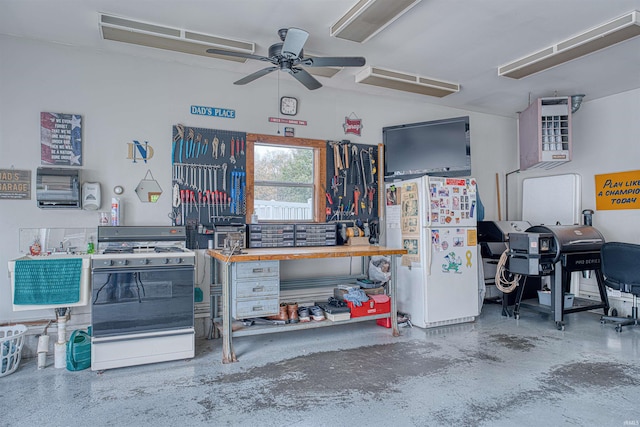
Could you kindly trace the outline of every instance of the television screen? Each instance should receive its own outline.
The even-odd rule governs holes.
[[[408,178],[425,175],[452,177],[461,176],[469,176],[471,171],[469,116],[425,122],[383,127],[383,139],[385,154],[385,178]]]

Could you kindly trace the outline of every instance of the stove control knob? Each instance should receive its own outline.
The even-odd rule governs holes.
[[[149,259],[145,258],[140,260],[140,264],[145,265],[149,264],[150,260],[149,262]]]
[[[167,258],[163,259],[163,264],[167,264],[171,261]]]
[[[127,265],[129,264],[129,260],[125,259],[122,261],[122,265]]]
[[[176,258],[176,262],[177,264],[181,264],[183,261],[183,259],[181,258]]]
[[[107,260],[105,260],[104,259],[103,264],[107,266],[112,266],[113,264],[113,260],[109,260],[111,259]]]

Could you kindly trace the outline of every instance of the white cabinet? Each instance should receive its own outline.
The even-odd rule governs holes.
[[[279,261],[257,261],[253,262],[236,263],[232,264],[231,279],[231,314],[233,318],[238,319],[276,315],[279,313],[279,296],[280,288]]]
[[[571,125],[571,97],[552,97],[538,99],[519,115],[519,135],[520,169],[524,170],[534,167],[549,169],[571,160],[572,150]]]

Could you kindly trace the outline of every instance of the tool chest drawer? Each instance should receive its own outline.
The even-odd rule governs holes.
[[[270,278],[270,279],[243,281],[239,281],[235,283],[232,289],[232,298],[261,298],[270,296],[274,296],[277,298],[279,294],[279,279],[275,278]]]
[[[236,319],[241,319],[255,317],[262,317],[266,316],[277,315],[279,311],[279,305],[278,296],[272,298],[260,299],[238,300],[232,305],[232,317]]]
[[[233,264],[232,273],[232,282],[236,282],[238,280],[253,279],[257,279],[265,277],[279,277],[279,261],[257,261],[253,262],[242,262]]]

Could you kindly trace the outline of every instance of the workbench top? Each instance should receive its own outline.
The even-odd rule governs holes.
[[[405,249],[371,245],[365,246],[348,246],[301,247],[275,248],[248,249],[244,249],[242,254],[228,255],[219,250],[208,250],[208,254],[219,261],[226,262],[239,262],[273,260],[286,260],[309,259],[325,258],[348,257],[371,256],[402,255],[408,253]]]

